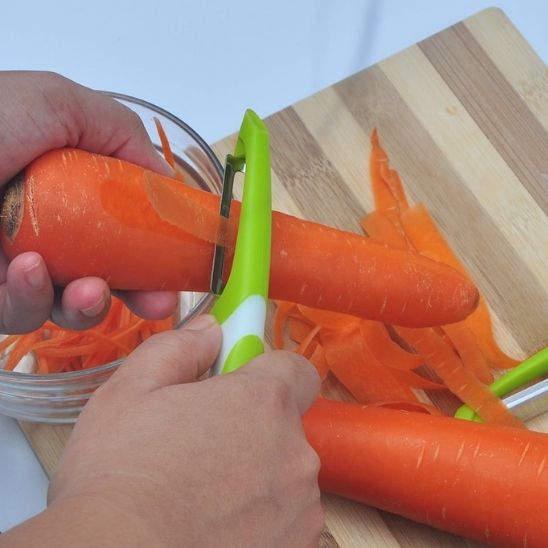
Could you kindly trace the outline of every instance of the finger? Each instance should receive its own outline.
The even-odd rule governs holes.
[[[136,291],[120,291],[116,293],[132,311],[140,317],[152,320],[167,318],[175,312],[178,304],[178,298],[177,293],[164,291],[152,291],[148,292]]]
[[[53,301],[54,290],[45,263],[39,254],[32,252],[28,252],[15,257],[7,267],[6,274],[6,282],[0,286],[0,331],[4,333],[23,333],[32,331],[38,328],[49,318]]]
[[[81,117],[86,121],[81,126],[85,129],[81,132],[78,142],[75,146],[105,155],[111,155],[140,165],[151,170],[169,175],[173,174],[172,169],[154,147],[141,119],[136,113],[105,93],[91,90],[85,87],[74,84],[79,105]]]
[[[49,150],[66,146],[82,148],[89,151],[118,157],[168,175],[173,172],[154,147],[139,117],[131,110],[103,93],[91,90],[55,73],[27,71],[5,71],[0,74],[0,134],[4,137],[0,154],[0,183],[7,181],[34,159]]]
[[[249,375],[271,384],[280,383],[288,390],[290,396],[295,402],[301,415],[313,404],[318,395],[321,382],[316,369],[303,357],[293,352],[281,351],[273,351],[262,355],[252,361],[235,374]]]
[[[68,284],[57,297],[53,306],[51,315],[54,322],[63,327],[78,330],[87,329],[101,322],[107,314],[110,307],[110,291],[105,281],[95,277],[86,277],[74,281]]]
[[[211,367],[219,351],[222,336],[220,327],[213,316],[204,315],[196,318],[180,329],[159,333],[149,338],[136,349],[131,354],[113,375],[109,383],[136,393],[146,393],[162,387],[194,381]]]

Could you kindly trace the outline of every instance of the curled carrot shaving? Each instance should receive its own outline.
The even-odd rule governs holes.
[[[309,348],[311,347],[315,337],[317,336],[321,328],[319,325],[318,325],[311,329],[307,335],[302,341],[299,346],[295,351],[299,354],[304,356],[308,356],[308,352]],[[309,353],[311,356],[312,352]]]
[[[14,343],[16,342],[19,337],[18,335],[10,335],[5,337],[1,342],[0,340],[0,352],[4,352],[7,349]]]
[[[173,170],[175,178],[183,182],[184,180],[184,176],[182,170],[176,162],[168,139],[164,129],[160,121],[157,117],[154,117],[155,126],[162,146],[162,151],[165,159],[168,164]]]
[[[376,210],[363,217],[360,221],[362,228],[369,237],[375,240],[388,245],[391,247],[401,249],[408,249],[409,246],[402,228],[395,225],[391,219],[382,211]]]
[[[373,192],[377,209],[382,212],[397,225],[400,225],[401,212],[408,208],[408,203],[403,186],[398,173],[390,168],[387,154],[380,145],[377,131],[374,129],[371,136],[370,175]]]
[[[311,329],[313,329],[314,325],[313,323],[306,320],[292,316],[287,319],[287,329],[290,339],[297,343],[301,344],[307,336]]]
[[[369,321],[362,321],[360,324],[361,335],[372,353],[379,361],[389,367],[402,370],[409,370],[414,369],[420,366],[422,362],[421,358],[417,354],[406,351],[399,344],[393,340],[385,326],[379,322]]]
[[[475,377],[473,373],[464,367],[458,357],[433,329],[429,328],[412,329],[401,328],[397,330],[410,342],[425,361],[443,381],[448,388],[463,401],[469,405],[487,422],[495,424],[524,428],[523,423],[508,411],[500,399]]]
[[[277,301],[277,306],[275,315],[274,320],[273,331],[274,347],[278,349],[282,349],[285,345],[284,340],[284,325],[288,317],[289,312],[294,309],[296,305],[293,303],[282,301]]]
[[[443,327],[443,331],[446,335],[460,357],[464,366],[468,368],[479,380],[485,384],[491,384],[494,379],[493,374],[486,359],[482,353],[476,337],[473,331],[463,322],[447,325]]]
[[[380,363],[369,350],[363,339],[358,336],[348,336],[344,333],[340,335],[328,336],[324,344],[326,359],[330,370],[336,377],[356,399],[360,403],[369,403],[380,400],[405,401],[412,402],[417,400],[409,386],[401,382],[391,370]],[[355,335],[359,334],[356,329]]]
[[[435,416],[442,416],[441,411],[436,407],[430,404],[419,402],[397,401],[378,401],[367,405],[374,407],[382,407],[407,411],[417,412],[429,414]]]
[[[327,360],[325,356],[325,350],[321,344],[316,344],[316,345],[309,359],[310,361],[315,367],[322,381],[326,378],[329,371],[329,366]]]

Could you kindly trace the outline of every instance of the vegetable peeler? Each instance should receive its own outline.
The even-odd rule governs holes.
[[[227,155],[220,206],[220,215],[229,218],[234,178],[237,172],[244,172],[243,193],[235,248],[231,271],[226,284],[223,288],[223,274],[226,250],[220,245],[216,245],[214,254],[211,281],[211,291],[218,296],[211,311],[221,325],[223,337],[220,353],[211,371],[212,375],[227,373],[237,369],[264,351],[264,335],[270,271],[271,239],[271,184],[269,139],[268,130],[256,113],[248,109],[243,118],[234,153]]]
[[[548,347],[545,348],[530,357],[506,373],[490,385],[491,390],[498,396],[502,397],[537,379],[544,377],[548,374]],[[548,411],[548,378],[546,378],[503,399],[503,401],[510,411],[514,412],[521,420],[528,420]],[[481,422],[481,418],[467,405],[462,405],[455,414],[456,418]]]

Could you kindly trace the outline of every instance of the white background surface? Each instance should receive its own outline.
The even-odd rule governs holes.
[[[89,2],[50,0],[2,2],[0,9],[0,70],[16,69],[53,70],[92,88],[121,92],[145,99],[170,111],[189,124],[211,143],[237,130],[245,108],[252,107],[262,116],[270,114],[492,5],[478,0],[446,1],[436,0],[276,0],[187,1],[93,0]],[[0,417],[0,530],[4,530],[40,510],[45,504],[46,478],[13,420]],[[548,3],[543,0],[507,0],[497,2],[545,62],[548,58]]]

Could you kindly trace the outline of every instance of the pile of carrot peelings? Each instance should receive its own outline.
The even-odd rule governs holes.
[[[132,313],[119,298],[113,297],[111,306],[107,315],[101,323],[94,327],[81,331],[75,331],[63,328],[50,321],[35,331],[21,335],[9,335],[0,341],[0,354],[4,360],[4,370],[41,374],[68,372],[86,369],[109,363],[126,356],[137,346],[152,334],[172,328],[174,321],[170,318],[163,320],[145,320]]]
[[[502,352],[496,342],[492,329],[489,309],[481,296],[477,309],[462,322],[426,328],[403,328],[287,302],[278,302],[274,319],[274,347],[289,348],[309,359],[317,369],[322,379],[332,376],[360,403],[437,414],[444,414],[424,395],[447,390],[472,408],[488,423],[524,427],[507,409],[488,387],[493,380],[493,371],[513,367],[518,362]],[[451,266],[469,276],[423,204],[410,206],[398,172],[391,168],[375,129],[371,135],[370,176],[376,209],[359,221],[364,231],[371,238],[385,245],[410,250]]]

